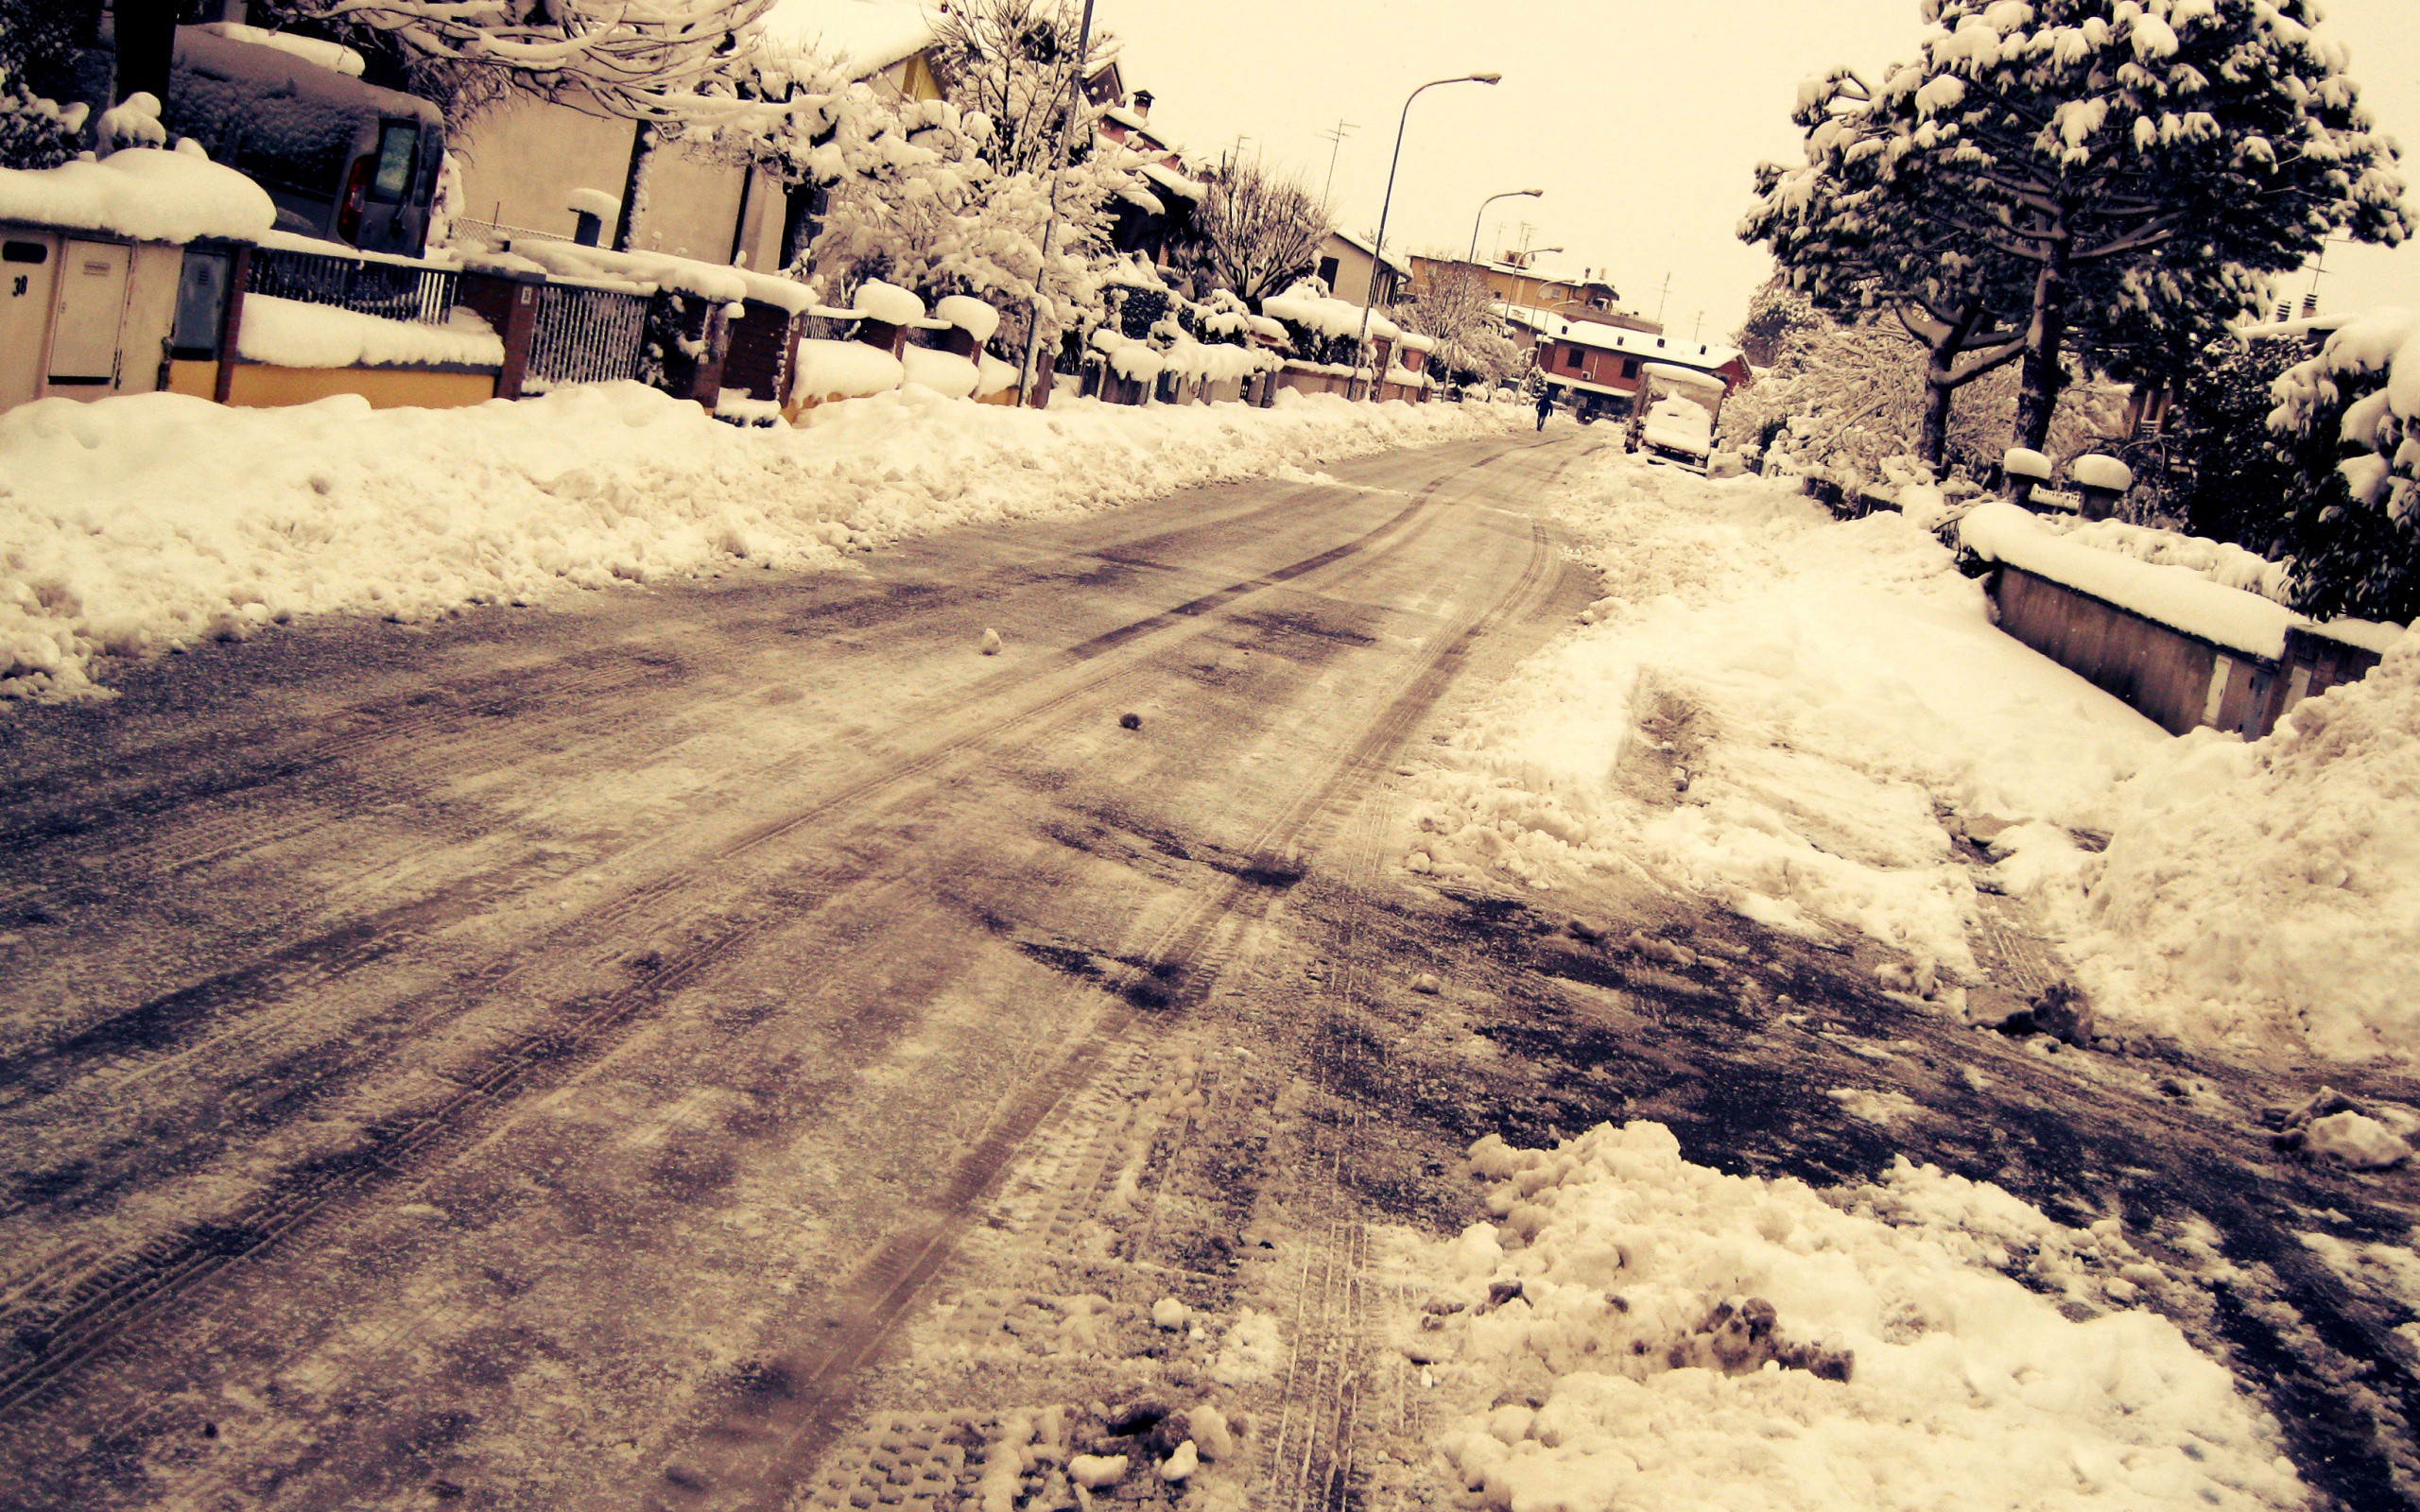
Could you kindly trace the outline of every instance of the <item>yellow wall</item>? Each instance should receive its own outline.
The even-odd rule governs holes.
[[[337,394],[359,394],[375,408],[403,407],[445,408],[477,404],[494,397],[494,374],[486,372],[442,371],[399,368],[295,369],[243,363],[235,368],[229,403],[235,406],[268,407],[306,404]],[[208,368],[216,365],[188,363],[178,368]]]
[[[176,359],[171,362],[167,391],[205,399],[215,399],[216,378],[221,365],[216,360]]]

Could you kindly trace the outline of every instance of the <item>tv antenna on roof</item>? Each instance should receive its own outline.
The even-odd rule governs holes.
[[[1332,141],[1331,162],[1322,194],[1322,204],[1330,202],[1338,153],[1340,149],[1341,141],[1357,129],[1357,125],[1340,118],[1333,129],[1314,134]]]

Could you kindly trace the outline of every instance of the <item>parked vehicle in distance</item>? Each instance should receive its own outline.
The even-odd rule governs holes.
[[[1712,415],[1703,405],[1687,398],[1670,397],[1656,401],[1647,409],[1641,439],[1648,453],[1703,471],[1711,451]]]
[[[428,100],[375,86],[316,59],[348,57],[347,50],[303,40],[261,41],[277,35],[234,25],[179,26],[164,123],[172,133],[197,139],[214,159],[245,174],[266,189],[278,208],[279,230],[343,242],[367,250],[417,256],[424,248],[444,146],[442,112]]]

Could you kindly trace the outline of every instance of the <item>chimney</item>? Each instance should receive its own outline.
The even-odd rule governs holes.
[[[1148,90],[1138,90],[1132,95],[1133,109],[1138,116],[1147,120],[1154,99],[1153,94]]]

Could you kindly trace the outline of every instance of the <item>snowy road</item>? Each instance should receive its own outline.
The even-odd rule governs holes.
[[[1220,988],[1333,825],[1470,666],[1513,656],[1579,602],[1547,534],[1521,508],[1582,447],[1489,440],[1340,465],[1343,480],[1206,490],[1063,527],[957,534],[873,561],[871,573],[589,599],[562,613],[493,612],[427,634],[358,625],[173,664],[118,704],[20,720],[6,813],[5,1217],[0,1405],[17,1505],[411,1505],[476,1491],[475,1504],[587,1506],[662,1497],[769,1505],[768,1468],[792,1462],[1039,1125]]]
[[[1600,438],[1564,431],[1375,455],[1316,478],[1226,486],[1051,525],[959,531],[868,557],[865,575],[759,576],[411,627],[331,624],[138,670],[115,703],[24,710],[0,728],[0,1507],[1075,1507],[1080,1470],[1123,1503],[1171,1504],[1186,1488],[1140,1464],[1198,1445],[1189,1505],[1335,1509],[1444,1503],[1434,1450],[1456,1412],[1404,1339],[1441,1316],[1388,1225],[1444,1235],[1489,1214],[1461,1158],[1480,1134],[1540,1146],[1607,1119],[1660,1120],[1703,1164],[1840,1187],[1876,1180],[1900,1153],[2000,1184],[2076,1228],[2122,1214],[2118,1230],[2036,1258],[2028,1282],[2083,1316],[2142,1296],[2261,1387],[2302,1478],[2346,1506],[2392,1505],[2410,1466],[2410,1375],[2378,1367],[2403,1313],[2351,1289],[2292,1235],[2315,1213],[2392,1239],[2413,1221],[2395,1188],[2283,1162],[2221,1109],[2259,1096],[2249,1074],[2143,1063],[1979,1034],[1876,987],[1870,962],[1639,884],[1546,893],[1428,885],[1399,869],[1419,749],[1597,593],[1540,519],[1540,500]]]

